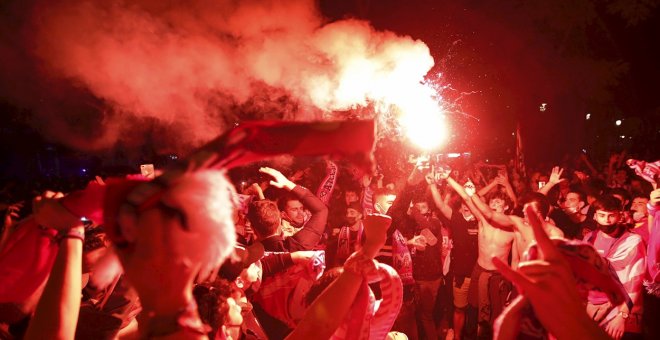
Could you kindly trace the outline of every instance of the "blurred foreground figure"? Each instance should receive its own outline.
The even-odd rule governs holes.
[[[575,275],[577,268],[590,271],[589,275],[597,277],[601,287],[617,304],[625,297],[619,286],[613,285],[613,280],[608,279],[611,275],[607,270],[601,271],[595,270],[589,265],[590,261],[578,262],[569,258],[561,247],[562,240],[551,240],[545,232],[541,217],[535,208],[528,206],[525,211],[537,242],[534,246],[533,254],[519,263],[516,271],[497,258],[493,258],[493,263],[503,275],[513,283],[521,293],[503,312],[495,322],[494,339],[514,339],[519,337],[522,331],[526,337],[545,338],[550,335],[558,339],[608,339],[607,333],[585,313],[583,305],[584,290],[580,291],[579,283],[584,284],[585,280]],[[529,333],[529,326],[535,327],[534,322],[530,317],[535,318],[549,334],[542,332]],[[603,268],[601,258],[592,252],[595,261],[601,260],[601,265],[597,268]],[[578,254],[584,256],[585,252],[577,250]]]
[[[205,170],[184,174],[155,196],[141,196],[138,185],[154,185],[154,182],[142,183],[123,181],[109,181],[106,195],[104,216],[108,233],[114,243],[128,280],[138,293],[142,304],[145,320],[140,322],[140,334],[148,337],[173,335],[177,338],[203,338],[208,330],[199,318],[192,292],[193,283],[196,277],[208,278],[232,251],[235,241],[235,234],[232,217],[234,206],[232,199],[233,187],[221,171]],[[159,285],[155,290],[154,283]]]

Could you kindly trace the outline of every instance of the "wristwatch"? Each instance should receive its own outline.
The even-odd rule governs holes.
[[[626,313],[621,311],[617,314],[620,315],[621,315],[623,319],[627,319],[629,317],[629,313]]]

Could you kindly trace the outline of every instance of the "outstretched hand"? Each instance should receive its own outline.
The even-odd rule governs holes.
[[[535,209],[531,206],[526,209],[527,215],[540,251],[540,259],[520,263],[518,270],[514,270],[497,258],[493,258],[493,263],[506,279],[510,280],[530,302],[538,319],[551,334],[558,338],[584,337],[593,338],[601,338],[606,335],[595,323],[587,317],[578,292],[576,281],[569,263],[545,232],[543,226],[543,220]],[[505,318],[508,316],[504,313],[499,318]],[[502,325],[510,323],[500,321]]]
[[[387,237],[387,232],[392,222],[391,216],[380,214],[368,214],[363,221],[365,233],[365,242],[363,248],[364,254],[372,259],[378,252],[385,244]]]
[[[39,225],[55,229],[60,231],[65,230],[82,225],[80,217],[74,215],[61,205],[59,199],[65,196],[60,192],[45,191],[41,196],[35,197],[32,203],[33,205],[33,213],[35,220]]]
[[[6,225],[11,224],[12,220],[20,218],[19,217],[19,212],[24,206],[24,202],[22,201],[10,205],[7,207],[5,215],[5,223]]]
[[[435,168],[435,173],[436,179],[441,180],[446,180],[450,175],[452,171],[451,168],[447,167],[439,167]]]
[[[295,183],[290,180],[279,171],[275,169],[267,167],[263,167],[259,169],[259,172],[269,175],[273,178],[270,182],[270,185],[274,186],[278,188],[283,188],[291,190],[295,187]]]
[[[660,205],[660,189],[656,189],[652,191],[649,197],[650,198],[649,202],[652,206],[656,206]]]
[[[557,166],[554,166],[552,170],[551,174],[549,178],[549,183],[555,185],[566,180],[565,178],[560,178],[563,173],[564,169],[561,168]]]
[[[409,185],[416,185],[423,181],[425,177],[425,173],[423,170],[426,168],[419,162],[418,162],[413,169],[410,175],[409,176],[407,181]]]

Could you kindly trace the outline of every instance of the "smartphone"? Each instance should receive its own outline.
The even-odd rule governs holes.
[[[544,181],[539,181],[538,184],[538,189],[539,189],[543,188],[546,184],[546,182]]]
[[[140,167],[141,174],[146,178],[150,179],[154,179],[155,177],[155,172],[154,165],[152,164],[141,164]]]

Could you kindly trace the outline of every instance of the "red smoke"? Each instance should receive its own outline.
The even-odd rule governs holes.
[[[25,23],[14,27],[7,25],[2,30],[18,29],[16,40],[22,51],[6,54],[16,56],[16,62],[35,61],[22,70],[37,70],[30,82],[1,94],[32,108],[54,138],[79,148],[108,148],[120,140],[135,136],[146,123],[174,128],[154,131],[176,131],[176,137],[154,132],[152,139],[162,145],[196,146],[218,135],[234,120],[237,110],[248,106],[253,118],[270,117],[300,120],[332,118],[332,111],[349,109],[374,103],[391,104],[388,98],[394,89],[418,87],[433,63],[428,47],[422,42],[388,32],[377,32],[368,23],[352,20],[325,23],[313,0],[277,1],[215,1],[199,0],[182,2],[142,1],[93,1],[37,1],[24,13]],[[71,120],[72,112],[62,112],[57,104],[62,96],[75,103],[82,92],[88,111]],[[81,121],[92,120],[104,131],[82,136],[76,127]],[[34,93],[36,87],[41,94],[42,104],[26,93]],[[68,91],[78,93],[72,101]]]

